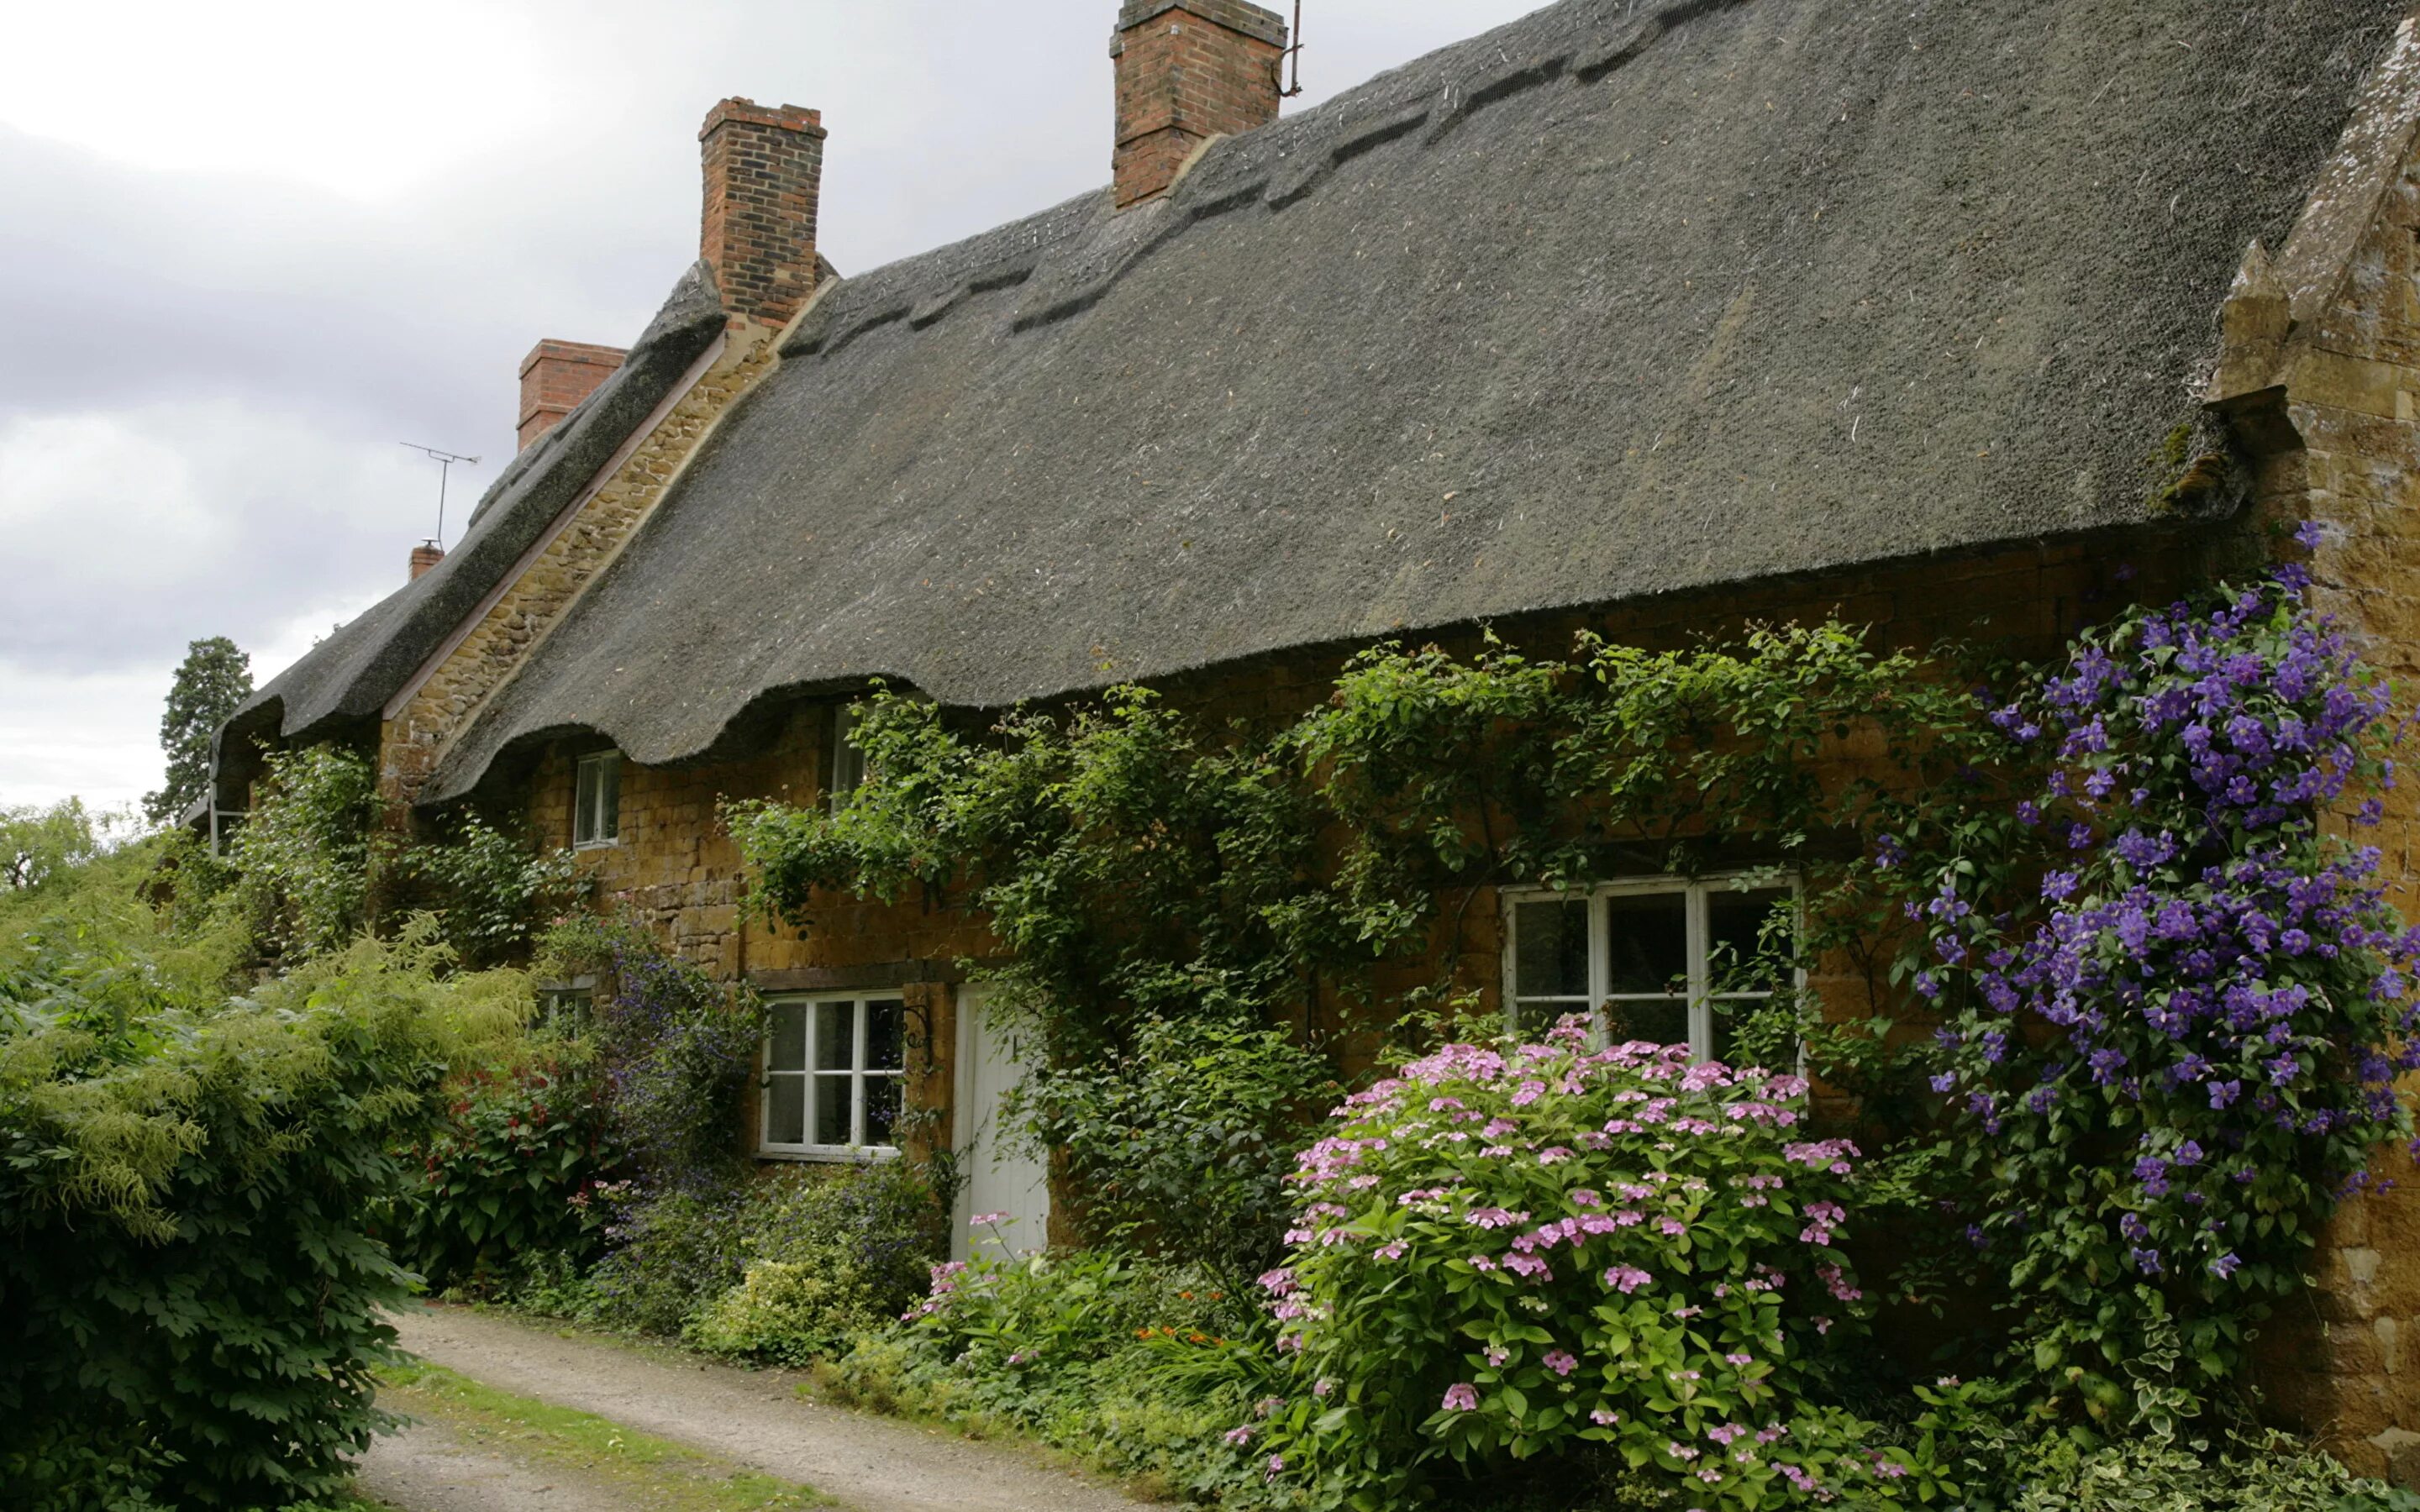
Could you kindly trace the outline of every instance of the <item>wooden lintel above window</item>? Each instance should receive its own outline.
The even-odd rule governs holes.
[[[955,960],[921,960],[850,966],[811,967],[750,972],[748,980],[760,991],[769,993],[817,993],[879,990],[919,983],[954,983],[965,980],[966,973]]]

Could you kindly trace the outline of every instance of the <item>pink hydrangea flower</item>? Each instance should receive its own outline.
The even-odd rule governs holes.
[[[1459,1382],[1450,1386],[1443,1396],[1442,1410],[1452,1412],[1464,1412],[1476,1410],[1481,1404],[1474,1385],[1466,1382]]]

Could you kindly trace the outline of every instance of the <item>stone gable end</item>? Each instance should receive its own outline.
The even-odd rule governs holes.
[[[380,732],[380,793],[399,812],[412,804],[447,744],[518,668],[590,581],[607,566],[669,489],[720,420],[773,366],[778,340],[770,331],[744,325],[709,348],[689,381],[615,458],[505,580],[481,612],[389,703]]]

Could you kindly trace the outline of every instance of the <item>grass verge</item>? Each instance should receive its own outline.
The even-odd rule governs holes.
[[[807,1487],[752,1472],[592,1414],[502,1391],[432,1364],[417,1363],[381,1373],[380,1406],[441,1424],[467,1440],[529,1462],[562,1467],[624,1492],[639,1504],[666,1512],[780,1512],[830,1504],[828,1499]]]

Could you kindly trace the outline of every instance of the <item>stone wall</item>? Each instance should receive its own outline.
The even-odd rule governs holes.
[[[2350,264],[2338,249],[2289,245],[2275,274],[2254,258],[2236,296],[2254,309],[2230,324],[2231,347],[2257,342],[2277,332],[2259,318],[2258,301],[2284,301],[2297,320],[2262,388],[2257,363],[2232,362],[2219,387],[2281,398],[2294,434],[2277,448],[2264,485],[2266,522],[2278,531],[2305,517],[2322,521],[2330,537],[2312,562],[2319,604],[2352,628],[2408,709],[2420,675],[2420,158],[2410,153],[2408,113],[2401,141],[2371,197],[2323,192],[2296,243],[2351,236]],[[2325,1434],[2353,1468],[2420,1487],[2420,1180],[2399,1151],[2377,1173],[2398,1185],[2349,1202],[2327,1229],[2313,1261],[2316,1287],[2273,1328],[2269,1381],[2282,1418]],[[2386,824],[2358,838],[2383,850],[2382,875],[2406,919],[2420,918],[2420,872],[2413,847],[2420,831],[2420,789],[2408,781],[2389,796]],[[2363,141],[2352,137],[2337,182],[2364,182]],[[2342,278],[2325,290],[2293,286],[2316,260]],[[2357,209],[2361,224],[2331,224]]]
[[[750,917],[741,858],[719,814],[725,799],[820,802],[837,702],[792,705],[745,756],[667,769],[623,763],[619,841],[580,855],[604,905],[635,916],[678,953],[721,979],[776,991],[898,989],[929,1029],[911,1070],[941,1136],[948,1135],[954,992],[960,963],[998,953],[983,923],[949,901],[917,897],[892,904],[818,897],[802,930]],[[1834,614],[1872,627],[1881,644],[1919,650],[1947,636],[1987,638],[2029,654],[2043,654],[2134,591],[2163,597],[2209,568],[2219,547],[2205,535],[2152,532],[2127,542],[2074,542],[1855,573],[1757,590],[1682,596],[1612,612],[1544,616],[1496,625],[1497,635],[1538,655],[1565,655],[1582,629],[1649,647],[1676,647],[1757,621],[1812,620]],[[1272,656],[1169,681],[1170,702],[1217,718],[1289,719],[1329,694],[1348,651],[1329,647]],[[1458,983],[1492,1009],[1500,997],[1502,917],[1495,893],[1485,889],[1468,901],[1448,899],[1428,955],[1379,987],[1422,985],[1450,959]],[[576,761],[601,743],[568,739],[548,745],[529,769],[523,793],[541,844],[569,846]],[[1861,1015],[1869,1009],[1862,980],[1844,976],[1815,983],[1838,1012]],[[1359,1070],[1376,1051],[1377,1036],[1363,1033],[1346,1043],[1347,1063]],[[1443,642],[1465,654],[1476,648],[1476,631]]]

